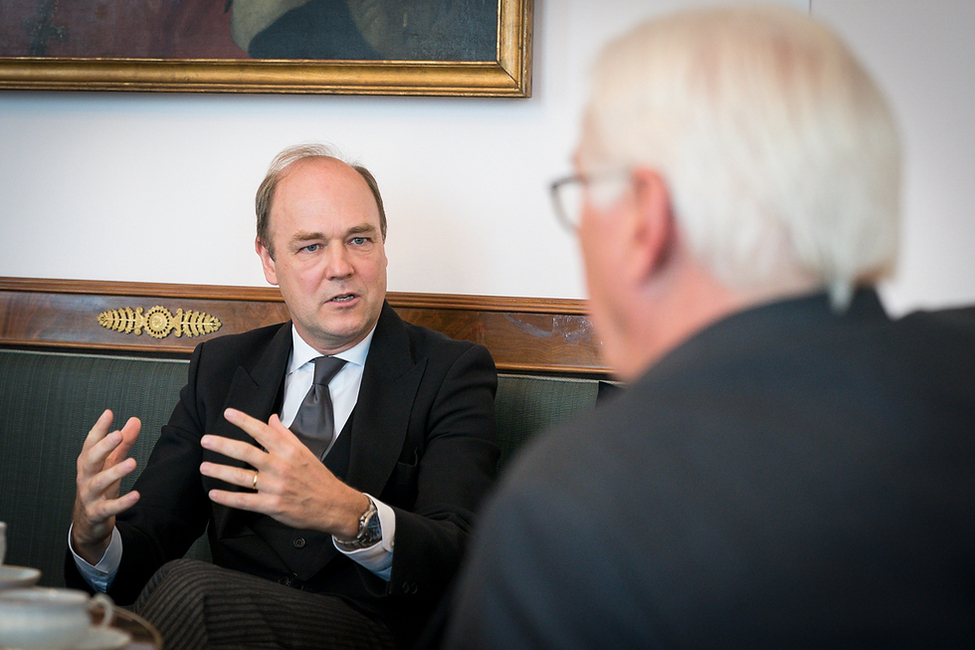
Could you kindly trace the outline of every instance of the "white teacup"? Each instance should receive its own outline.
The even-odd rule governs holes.
[[[98,627],[107,627],[114,619],[114,606],[110,598],[104,594],[97,594],[92,597],[82,591],[67,589],[39,588],[0,590],[0,647],[6,650],[47,648],[54,649],[73,648],[87,636],[92,625],[91,612],[100,608],[105,612]]]

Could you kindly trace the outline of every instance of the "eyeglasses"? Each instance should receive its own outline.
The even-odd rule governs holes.
[[[551,183],[550,189],[556,216],[560,224],[570,232],[574,232],[578,229],[582,213],[586,200],[586,192],[589,187],[597,183],[604,183],[610,181],[628,181],[628,172],[621,171],[595,175],[578,174],[561,178]]]

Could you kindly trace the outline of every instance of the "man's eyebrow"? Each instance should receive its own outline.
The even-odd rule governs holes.
[[[300,242],[315,240],[324,240],[329,238],[324,233],[315,231],[299,231],[293,234],[291,241]],[[343,235],[344,238],[351,235],[374,234],[378,231],[374,225],[367,223],[363,223],[349,228]]]
[[[314,240],[325,239],[324,233],[319,232],[299,231],[292,236],[291,240],[297,242]]]
[[[372,234],[378,231],[375,226],[369,223],[365,223],[355,226],[351,227],[346,233],[347,235],[360,234]]]

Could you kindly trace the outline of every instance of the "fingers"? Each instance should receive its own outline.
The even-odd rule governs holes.
[[[268,450],[280,448],[281,429],[290,434],[281,424],[277,416],[272,416],[269,423],[264,423],[242,412],[232,409],[227,409],[224,414],[228,421],[237,426],[254,439],[261,447],[248,442],[210,435],[202,436],[201,446],[205,449],[245,463],[254,469],[233,466],[210,462],[203,462],[199,468],[202,475],[244,488],[253,488],[256,471],[267,470],[270,463]],[[253,508],[256,494],[247,492],[212,490],[209,495],[214,502],[231,507],[247,509]],[[268,482],[274,473],[265,473],[265,487],[269,487]]]
[[[205,449],[245,463],[259,470],[267,470],[268,460],[271,456],[293,460],[298,455],[307,452],[307,448],[281,423],[277,415],[272,415],[266,424],[240,411],[233,409],[227,409],[224,414],[227,420],[240,428],[261,446],[259,447],[249,442],[211,435],[204,435],[201,440],[201,446]],[[230,483],[245,485],[231,480]]]
[[[210,435],[205,435],[201,440],[201,445],[204,449],[244,462],[253,467],[260,469],[267,454],[259,448],[248,442]]]
[[[129,452],[136,441],[141,430],[141,421],[135,417],[131,417],[126,423],[124,427],[118,432],[121,436],[121,441],[112,453],[108,457],[108,464],[114,464],[127,457]]]
[[[109,432],[114,417],[110,410],[106,410],[99,417],[87,435],[77,461],[76,498],[73,520],[79,530],[78,537],[84,540],[99,540],[108,533],[114,516],[131,507],[139,500],[139,494],[133,491],[119,498],[119,487],[121,479],[133,472],[136,467],[135,459],[126,457],[135,441],[141,428],[141,422],[136,418],[130,418],[122,430]]]
[[[105,438],[114,418],[113,414],[111,410],[106,409],[99,417],[87,435],[83,444],[82,450],[82,454],[90,450],[92,447]]]
[[[92,476],[107,468],[111,468],[124,460],[138,436],[141,427],[141,423],[138,418],[130,418],[121,431],[108,432],[113,420],[113,413],[109,410],[105,410],[101,415],[87,435],[78,459],[78,470],[79,478]],[[127,474],[134,468],[134,460],[130,468],[120,476]]]
[[[265,449],[272,453],[280,452],[297,441],[292,432],[281,423],[277,415],[272,415],[267,423],[263,422],[235,409],[229,408],[224,411],[225,418],[231,423],[240,428]]]
[[[284,429],[276,415],[272,416],[269,423],[264,423],[242,412],[232,409],[227,409],[224,414],[228,421],[242,429],[264,448],[260,448],[251,443],[218,436],[206,435],[201,439],[201,446],[205,449],[245,463],[254,469],[233,466],[210,462],[203,462],[200,467],[201,474],[239,487],[252,488],[254,484],[255,471],[268,470],[269,453],[263,450],[277,448],[281,433],[274,428]],[[218,503],[238,508],[245,507],[249,501],[248,497],[251,493],[228,492],[220,490],[213,490],[210,497]],[[271,474],[265,474],[265,482],[270,479]]]
[[[123,461],[110,466],[106,464],[106,468],[94,474],[87,478],[85,491],[94,495],[102,495],[112,489],[117,489],[120,480],[131,473],[136,469],[137,464],[135,458],[127,458]]]
[[[87,522],[89,526],[96,527],[100,524],[112,520],[117,515],[127,510],[136,504],[140,498],[140,494],[135,491],[131,491],[115,499],[106,499],[91,501],[79,513]],[[105,534],[110,534],[112,530],[108,529]]]
[[[336,503],[342,501],[338,496],[354,491],[340,482],[304,444],[273,415],[265,423],[234,409],[227,409],[224,414],[227,420],[249,435],[258,444],[210,435],[203,436],[200,443],[205,449],[248,464],[245,468],[207,461],[200,464],[201,475],[244,489],[211,489],[208,494],[212,502],[228,507],[265,514],[284,524],[298,528],[311,528],[328,532],[337,526]],[[255,471],[258,477],[257,490],[253,492]]]
[[[255,484],[254,478],[256,472],[252,469],[236,467],[208,462],[203,462],[200,467],[201,474],[236,486],[248,488],[253,488]]]
[[[277,497],[269,494],[249,491],[256,487],[264,489],[273,488],[275,483],[271,473],[261,474],[253,469],[236,467],[208,462],[203,462],[200,467],[201,474],[205,476],[247,489],[243,491],[235,491],[215,489],[209,491],[208,496],[214,503],[232,508],[257,512],[274,515],[276,511],[272,505],[278,503]],[[259,477],[260,483],[255,482],[255,477]]]

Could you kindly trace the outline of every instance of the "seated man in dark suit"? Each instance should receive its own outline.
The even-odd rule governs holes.
[[[887,316],[873,287],[897,257],[900,153],[894,119],[881,92],[844,44],[807,16],[783,6],[741,5],[688,11],[641,25],[606,48],[593,73],[593,88],[575,159],[576,175],[554,185],[560,214],[579,233],[592,314],[606,360],[629,385],[592,415],[537,438],[507,472],[482,519],[457,591],[456,613],[446,647],[471,648],[973,648],[975,639],[975,336],[961,314],[914,314],[895,321]]]
[[[275,159],[257,195],[257,250],[268,282],[279,286],[293,321],[199,344],[192,356],[186,388],[131,493],[119,495],[119,479],[135,470],[135,460],[125,458],[141,426],[134,417],[119,431],[109,432],[113,415],[106,411],[89,433],[78,461],[78,488],[65,573],[69,585],[104,589],[120,603],[136,602],[136,610],[161,630],[168,648],[237,647],[401,647],[409,644],[454,575],[480,499],[491,484],[498,455],[492,410],[497,375],[487,349],[402,322],[386,302],[385,216],[376,181],[366,169],[341,162],[323,147],[307,146],[285,151]],[[206,529],[215,564],[178,559]]]

